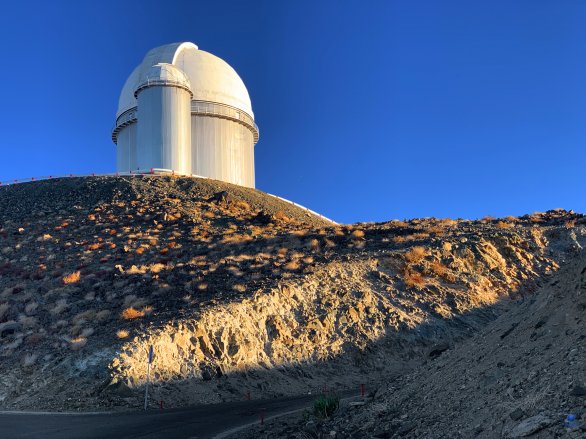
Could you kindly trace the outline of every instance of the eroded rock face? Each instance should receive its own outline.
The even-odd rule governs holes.
[[[133,354],[120,353],[112,370],[113,376],[121,376],[138,386],[145,380],[147,345],[153,344],[157,358],[154,368],[161,385],[173,378],[210,380],[207,370],[220,370],[226,375],[255,370],[298,366],[327,364],[324,375],[334,370],[353,370],[357,374],[341,380],[353,386],[367,376],[378,376],[403,370],[415,358],[427,355],[435,359],[455,341],[469,335],[471,328],[480,327],[496,317],[503,298],[521,300],[535,289],[536,281],[556,270],[559,264],[550,255],[554,249],[535,228],[527,232],[468,237],[464,243],[459,236],[446,236],[430,244],[416,263],[404,263],[412,247],[383,253],[374,258],[368,253],[343,261],[328,262],[302,278],[287,281],[267,292],[258,291],[251,298],[234,303],[221,304],[208,309],[195,319],[157,329],[125,345],[124,350]],[[420,284],[410,286],[404,281],[407,268],[423,275]],[[302,388],[309,388],[316,376],[308,380],[300,379]],[[571,245],[556,243],[570,251]],[[287,391],[275,386],[275,393]]]
[[[335,380],[340,385],[350,385],[385,374],[392,376],[428,359],[434,345],[446,343],[450,346],[494,318],[512,300],[525,300],[542,277],[552,272],[584,244],[585,224],[583,216],[560,210],[505,220],[457,221],[431,219],[337,226],[294,206],[254,190],[208,180],[163,177],[95,178],[46,181],[0,189],[0,379],[4,385],[0,398],[6,408],[69,408],[125,406],[134,404],[125,386],[135,394],[146,378],[146,350],[151,343],[156,351],[151,377],[168,405],[242,398],[243,388],[253,388],[256,396],[305,392]],[[104,392],[105,386],[120,382],[124,392]]]

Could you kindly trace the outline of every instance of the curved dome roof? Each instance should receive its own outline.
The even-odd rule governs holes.
[[[171,64],[165,63],[159,63],[154,65],[142,72],[139,78],[138,84],[134,94],[137,97],[140,91],[152,85],[171,85],[188,90],[191,95],[190,82],[185,73]]]
[[[249,94],[243,82],[234,69],[221,59],[207,52],[201,50],[193,43],[185,42],[165,45],[149,51],[140,65],[136,67],[125,83],[120,96],[117,117],[124,112],[136,106],[137,102],[134,94],[152,67],[158,64],[171,64],[185,73],[190,84],[190,89],[193,94],[193,100],[207,101],[230,105],[244,111],[254,118]]]

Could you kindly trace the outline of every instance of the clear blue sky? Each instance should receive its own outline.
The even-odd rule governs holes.
[[[248,88],[262,137],[256,148],[257,188],[297,201],[340,222],[371,221],[428,216],[469,218],[523,214],[558,207],[586,212],[586,0],[390,1],[252,1],[22,1],[3,2],[0,14],[0,91],[1,101],[0,180],[48,174],[107,172],[115,170],[115,148],[110,139],[120,90],[129,73],[151,47],[177,41],[191,41],[226,60],[238,71]]]

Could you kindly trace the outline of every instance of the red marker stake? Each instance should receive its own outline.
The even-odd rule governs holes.
[[[164,409],[164,404],[163,400],[160,400],[160,409]]]
[[[364,400],[365,390],[365,385],[363,384],[361,384],[361,396]]]

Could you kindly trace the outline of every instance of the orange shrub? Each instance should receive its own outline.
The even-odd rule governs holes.
[[[80,271],[76,271],[67,275],[62,278],[63,283],[66,285],[77,283],[80,279]]]
[[[299,269],[300,268],[300,264],[296,261],[291,261],[284,265],[284,269],[290,271],[295,271]]]
[[[504,221],[499,221],[496,223],[496,227],[500,229],[506,229],[513,228],[514,226],[514,224]]]
[[[130,320],[142,317],[146,314],[145,313],[132,307],[130,307],[125,309],[122,313],[122,318],[126,320]]]
[[[427,283],[425,278],[419,273],[411,270],[406,270],[404,273],[404,282],[408,288],[418,288],[423,287]]]

